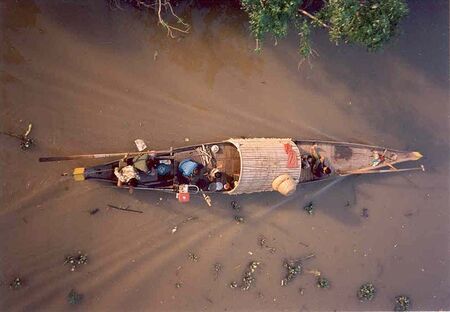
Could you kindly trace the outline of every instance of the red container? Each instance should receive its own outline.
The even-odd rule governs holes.
[[[190,200],[190,194],[188,193],[179,193],[177,194],[178,200],[178,201],[182,203],[189,202]]]

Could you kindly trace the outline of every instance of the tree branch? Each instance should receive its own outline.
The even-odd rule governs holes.
[[[173,36],[173,31],[175,31],[183,33],[189,33],[190,27],[189,25],[185,23],[182,19],[175,14],[171,5],[169,1],[167,0],[157,0],[157,9],[158,19],[160,24],[167,29],[167,33],[171,38],[175,38],[174,34]],[[171,25],[164,21],[162,17],[161,12],[163,5],[167,10],[167,6],[168,7],[171,13],[177,20],[177,22],[182,24],[185,28],[186,29],[181,29],[177,27]]]
[[[189,33],[190,25],[186,23],[177,15],[176,15],[170,2],[170,0],[132,0],[128,1],[139,8],[144,8],[149,10],[153,10],[157,13],[158,19],[158,24],[161,24],[167,31],[167,35],[175,39],[174,32]],[[179,28],[174,26],[170,24],[164,20],[162,11],[163,7],[167,13],[168,12],[176,19],[177,23],[182,25],[183,27]],[[109,0],[111,4],[115,6],[120,8],[118,4],[121,0]]]
[[[299,9],[299,12],[304,15],[317,22],[322,26],[329,29],[332,27],[328,25],[313,15],[302,9]]]

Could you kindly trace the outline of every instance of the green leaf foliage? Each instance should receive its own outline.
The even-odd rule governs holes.
[[[299,39],[298,50],[299,54],[304,57],[307,57],[313,53],[310,42],[310,37],[311,29],[310,25],[307,20],[303,19],[297,19],[295,22],[295,26],[298,32]]]
[[[242,0],[241,3],[243,8],[249,16],[250,28],[255,38],[259,41],[264,39],[265,35],[269,33],[273,35],[276,40],[284,37],[288,34],[289,23],[295,19],[299,5],[303,1],[299,0]]]
[[[402,18],[406,16],[408,12],[407,6],[404,0],[329,0],[316,16],[330,26],[329,33],[331,40],[337,43],[340,41],[347,43],[354,43],[362,45],[366,47],[370,50],[376,50],[382,47],[396,32],[398,24]]]
[[[249,16],[250,29],[257,42],[257,50],[261,49],[261,42],[267,34],[272,35],[276,40],[287,36],[290,22],[294,25],[299,35],[299,54],[304,57],[311,55],[313,50],[310,44],[311,27],[327,27],[331,40],[337,44],[341,42],[358,44],[366,47],[371,51],[379,49],[396,34],[398,25],[402,18],[407,15],[408,9],[405,0],[316,0],[308,1],[309,4],[315,2],[320,4],[314,12],[302,11],[303,0],[241,0],[242,7]]]

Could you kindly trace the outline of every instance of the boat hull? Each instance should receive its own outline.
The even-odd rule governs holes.
[[[395,165],[406,162],[419,160],[422,156],[420,153],[403,151],[376,146],[354,143],[312,140],[268,139],[232,139],[225,141],[194,145],[171,149],[171,153],[163,157],[165,162],[169,161],[171,168],[170,174],[164,176],[154,175],[139,171],[139,181],[134,187],[141,190],[153,190],[179,193],[179,186],[192,183],[189,179],[181,175],[178,169],[179,164],[182,160],[190,159],[201,164],[205,169],[203,175],[207,176],[213,168],[219,168],[223,175],[219,184],[226,184],[233,185],[231,189],[211,189],[210,184],[214,182],[210,179],[201,177],[198,183],[198,191],[206,193],[221,193],[230,195],[268,191],[273,191],[271,184],[275,177],[284,174],[299,173],[294,178],[295,184],[302,184],[332,179],[342,176],[403,171],[406,169],[398,170]],[[79,180],[94,180],[116,185],[118,181],[113,169],[119,166],[119,159],[105,164],[84,168],[82,175],[78,174]],[[312,155],[312,148],[313,144],[316,151],[331,170],[330,174],[317,176],[305,160]],[[373,161],[376,154],[382,155],[383,160],[377,163]],[[289,161],[298,165],[297,169],[289,168]],[[291,155],[286,151],[286,145],[290,145]],[[126,160],[131,164],[134,158],[130,157]],[[218,152],[213,154],[211,150],[217,148]],[[242,178],[247,171],[247,179]],[[242,147],[247,146],[247,151]],[[253,148],[251,152],[249,146]]]

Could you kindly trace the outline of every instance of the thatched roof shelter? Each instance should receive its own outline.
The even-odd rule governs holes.
[[[239,179],[234,189],[229,192],[229,194],[239,194],[266,191],[273,191],[272,182],[281,175],[288,174],[298,183],[301,172],[301,157],[300,152],[296,144],[290,139],[256,138],[258,139],[229,139],[228,141],[236,147],[240,156],[240,170]],[[298,165],[292,167],[292,158],[295,158]]]

